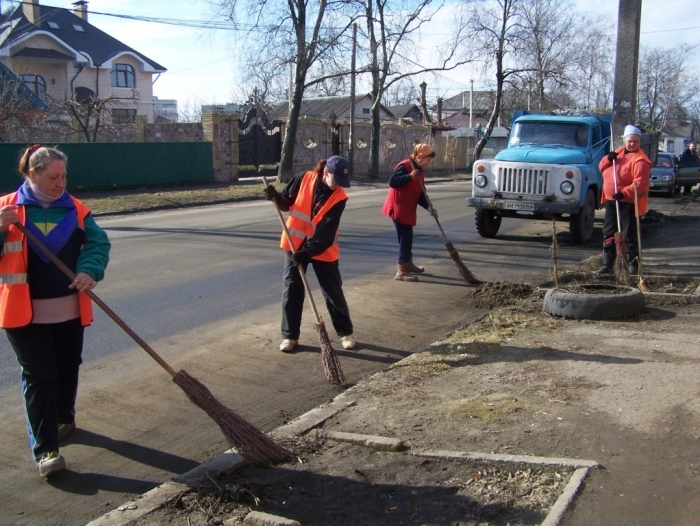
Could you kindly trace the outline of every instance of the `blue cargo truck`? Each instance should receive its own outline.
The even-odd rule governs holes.
[[[580,112],[570,115],[558,115],[542,112],[517,111],[513,116],[507,147],[492,159],[476,160],[473,166],[472,197],[467,198],[467,205],[475,208],[476,231],[483,237],[496,237],[503,217],[528,219],[568,221],[573,244],[588,242],[592,235],[595,211],[599,208],[603,179],[598,166],[601,158],[610,151],[611,116]]]

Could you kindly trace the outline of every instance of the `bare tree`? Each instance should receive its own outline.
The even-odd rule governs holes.
[[[474,149],[474,159],[478,159],[483,149],[486,145],[500,114],[504,88],[507,82],[532,70],[532,67],[520,65],[517,61],[518,54],[523,48],[523,31],[519,9],[524,0],[497,0],[489,5],[477,0],[468,0],[462,3],[462,12],[456,29],[469,36],[464,42],[465,52],[482,63],[485,72],[493,72],[495,79],[495,93],[492,111],[489,120],[481,138],[476,143]]]
[[[576,100],[579,107],[596,112],[611,111],[614,74],[615,42],[614,37],[616,27],[606,17],[600,16],[593,19],[586,17],[579,19],[575,33],[576,37],[572,46],[575,52],[572,58],[571,91]]]
[[[287,121],[278,175],[279,180],[285,180],[292,175],[296,134],[304,92],[309,84],[319,84],[329,77],[339,77],[342,73],[315,75],[311,81],[307,80],[313,68],[325,58],[333,56],[333,52],[342,44],[342,39],[355,20],[347,16],[348,2],[341,0],[288,0],[282,3],[271,0],[210,0],[220,15],[238,27],[247,29],[255,38],[245,39],[246,52],[258,57],[261,61],[285,67],[291,63],[294,67]]]
[[[574,11],[570,0],[531,0],[523,3],[518,17],[522,30],[522,44],[514,51],[518,57],[518,62],[531,71],[526,73],[527,78],[534,88],[537,110],[549,110],[554,105],[547,101],[547,92],[556,92],[560,87],[568,88],[570,83],[568,78],[575,53],[575,49],[572,45],[574,37]]]
[[[124,106],[132,106],[139,101],[139,94],[133,89],[130,97],[110,95],[104,98],[93,96],[82,98],[74,98],[63,101],[50,100],[50,105],[55,114],[66,114],[71,118],[65,122],[68,134],[80,134],[86,142],[97,142],[99,137],[109,136],[116,137],[125,132],[127,128],[133,130],[135,123],[135,113],[126,113]]]
[[[692,52],[693,48],[686,45],[682,45],[671,49],[651,48],[643,50],[639,70],[639,81],[637,94],[639,117],[658,129],[663,129],[667,122],[683,119],[687,112],[687,108],[700,94],[700,88],[698,76],[690,65],[693,58]]]
[[[414,44],[412,39],[422,25],[430,21],[434,15],[444,4],[440,4],[436,9],[431,9],[432,0],[365,0],[364,7],[368,45],[369,72],[371,77],[371,94],[373,102],[371,110],[371,119],[372,123],[369,156],[368,177],[377,178],[379,174],[380,144],[380,122],[381,104],[385,94],[392,86],[409,78],[429,72],[450,70],[469,60],[456,60],[457,38],[447,43],[441,48],[441,56],[435,65],[427,67],[419,64],[407,57],[418,55],[411,49]]]

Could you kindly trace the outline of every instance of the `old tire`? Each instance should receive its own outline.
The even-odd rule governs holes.
[[[573,244],[578,245],[586,242],[592,237],[594,225],[596,205],[596,198],[594,190],[590,189],[587,193],[583,208],[578,214],[571,215],[569,223],[569,229],[572,239]]]
[[[544,312],[554,316],[570,319],[591,319],[598,320],[628,318],[644,311],[645,306],[644,295],[639,289],[631,287],[619,287],[612,285],[585,285],[584,288],[595,289],[598,293],[575,293],[560,291],[556,289],[549,289],[544,297],[543,308]],[[601,293],[601,289],[611,289],[611,294]],[[625,289],[624,293],[619,291],[619,289]]]
[[[489,209],[477,208],[475,212],[475,218],[476,230],[481,237],[492,238],[496,236],[500,227],[502,218],[500,214],[495,210]]]

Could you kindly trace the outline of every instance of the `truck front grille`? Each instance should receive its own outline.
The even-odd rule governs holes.
[[[507,193],[514,193],[524,195],[547,195],[549,186],[549,170],[543,169],[517,168],[499,167],[498,172],[498,190]]]

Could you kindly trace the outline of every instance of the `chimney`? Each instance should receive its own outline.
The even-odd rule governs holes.
[[[40,26],[41,22],[40,12],[40,8],[38,0],[24,0],[22,4],[22,8],[24,16],[28,19],[31,24],[38,26]]]
[[[74,14],[86,22],[88,21],[88,10],[87,8],[88,2],[84,0],[80,0],[73,3],[74,9]]]

